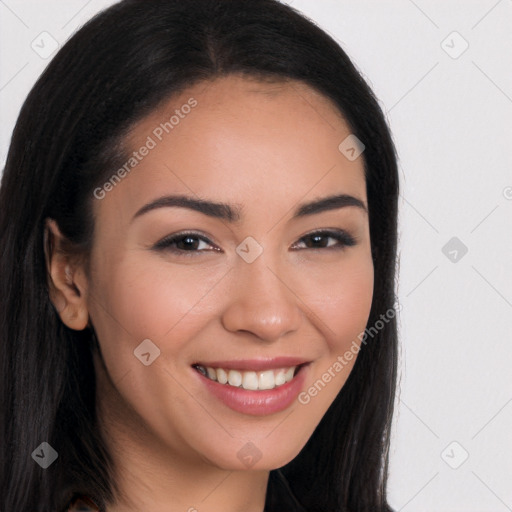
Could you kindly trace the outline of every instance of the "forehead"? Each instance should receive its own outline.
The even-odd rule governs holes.
[[[295,201],[309,194],[313,196],[336,192],[354,194],[365,200],[364,164],[361,157],[351,162],[341,153],[338,146],[350,133],[349,127],[336,107],[329,99],[302,83],[295,81],[268,82],[239,76],[228,76],[209,82],[202,82],[163,102],[149,115],[134,126],[126,138],[125,143],[133,166],[128,165],[127,177],[109,194],[110,202],[128,200],[133,211],[144,201],[166,193],[182,193],[231,202],[263,204],[267,201]]]

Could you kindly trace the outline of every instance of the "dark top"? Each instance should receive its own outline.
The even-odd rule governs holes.
[[[70,502],[66,512],[100,512],[100,507],[89,497],[82,495],[76,497]]]

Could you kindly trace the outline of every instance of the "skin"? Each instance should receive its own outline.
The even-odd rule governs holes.
[[[367,211],[351,206],[292,219],[294,209],[300,204],[344,192],[367,202],[362,156],[350,162],[337,147],[351,132],[332,102],[299,82],[266,83],[234,75],[197,85],[166,102],[134,127],[126,141],[131,151],[137,150],[160,123],[166,120],[192,96],[199,104],[103,199],[94,201],[95,233],[89,277],[80,263],[58,251],[62,237],[54,221],[47,224],[56,248],[47,258],[51,298],[63,322],[76,331],[94,325],[103,357],[95,356],[98,414],[117,468],[121,494],[107,512],[258,511],[263,511],[269,470],[284,466],[299,453],[347,379],[356,358],[351,361],[305,406],[296,400],[287,410],[262,417],[235,412],[212,396],[190,366],[196,361],[300,356],[310,361],[304,391],[313,385],[352,344],[366,327],[373,294],[373,269]],[[137,210],[150,201],[171,192],[243,206],[241,221],[230,223],[185,208],[163,207],[131,220]],[[181,255],[152,248],[164,237],[187,230],[201,231],[212,243],[202,242],[194,254],[182,250]],[[357,244],[339,248],[307,248],[304,236],[325,228],[346,230]],[[237,254],[236,247],[249,235],[263,247],[263,253],[250,265]],[[134,357],[134,349],[148,337],[162,351],[149,367]],[[249,440],[261,453],[261,459],[248,469],[236,455]],[[338,246],[338,242],[326,235],[322,244]]]

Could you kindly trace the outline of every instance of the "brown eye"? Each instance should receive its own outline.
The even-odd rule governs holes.
[[[304,249],[341,249],[357,244],[354,238],[346,232],[342,230],[324,230],[314,232],[302,237],[299,243],[304,242],[305,246]]]
[[[183,233],[180,233],[169,236],[163,239],[154,246],[154,249],[165,251],[169,251],[178,254],[188,253],[187,256],[191,256],[195,253],[199,253],[204,251],[217,250],[219,249],[208,249],[208,246],[212,247],[214,245],[206,237],[198,233],[192,232],[187,232]]]

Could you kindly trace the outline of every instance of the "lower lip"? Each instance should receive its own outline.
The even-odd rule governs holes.
[[[206,377],[196,370],[192,368],[192,370],[206,386],[209,391],[216,397],[233,410],[241,413],[258,416],[263,416],[279,412],[289,407],[295,400],[303,388],[309,365],[309,363],[300,368],[297,373],[291,381],[276,388],[269,390],[248,390],[226,384],[221,384]]]

